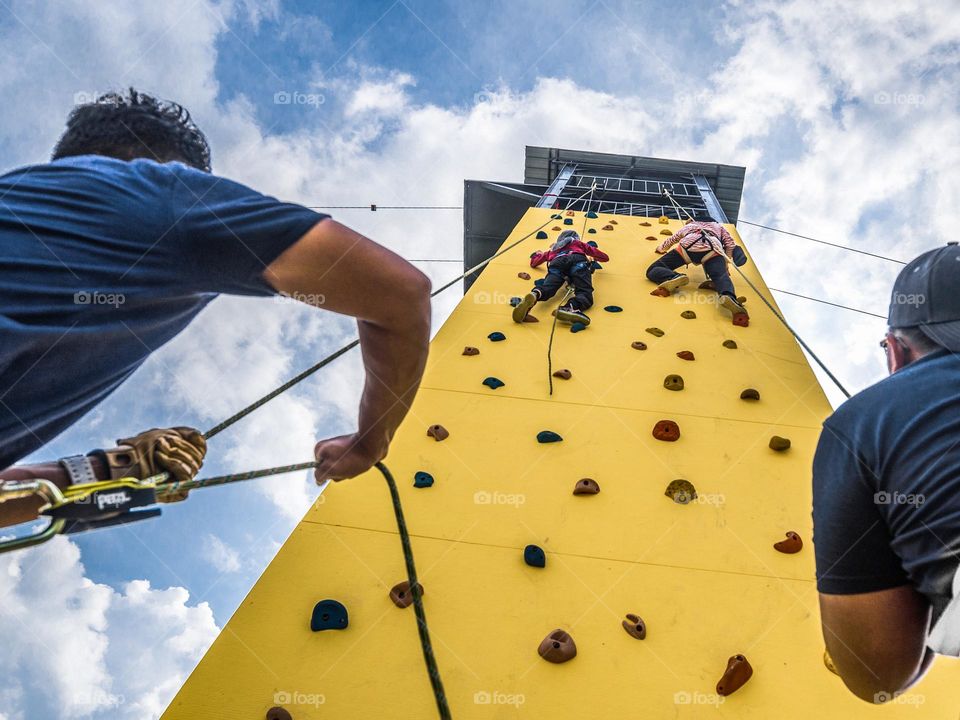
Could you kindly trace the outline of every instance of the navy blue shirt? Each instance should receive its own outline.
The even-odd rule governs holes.
[[[825,422],[813,465],[813,516],[818,589],[826,594],[856,594],[911,584],[930,601],[936,618],[951,598],[951,582],[958,565],[960,546],[960,357],[944,351],[924,357],[848,400]]]
[[[271,198],[242,185],[177,163],[162,164],[141,159],[128,162],[99,156],[83,156],[22,168],[0,177],[0,469],[5,468],[52,439],[110,394],[153,352],[180,332],[216,294],[268,295],[274,292],[261,275],[266,267],[325,215]]]

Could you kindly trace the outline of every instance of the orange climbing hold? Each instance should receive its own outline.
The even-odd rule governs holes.
[[[552,376],[560,379],[569,380],[572,376],[572,372],[568,369],[561,369],[554,372]]]
[[[677,423],[671,420],[660,420],[655,425],[652,431],[653,438],[663,441],[673,442],[679,439],[680,435],[680,429]]]
[[[601,229],[605,231],[611,231],[614,229],[612,225],[609,224],[604,226]]]
[[[778,542],[773,545],[774,548],[780,552],[787,554],[794,554],[799,552],[803,546],[802,540],[796,532],[790,531],[785,533],[786,539]]]
[[[671,295],[670,291],[665,288],[658,287],[651,291],[650,295],[654,296],[665,297],[670,297]]]
[[[523,318],[523,322],[530,323],[534,323],[539,322],[539,319],[528,312],[528,314]]]
[[[409,581],[405,580],[395,585],[390,591],[389,596],[396,606],[402,608],[408,607],[413,603],[414,598]],[[418,583],[419,593],[421,597],[425,594],[422,584]]]
[[[575,212],[573,210],[569,210],[564,213],[568,216],[575,216]]]
[[[528,281],[531,279],[531,275],[529,273],[525,272],[519,272],[518,274],[518,278]]]
[[[723,696],[727,696],[739,689],[752,677],[753,669],[743,654],[738,654],[729,658],[726,669],[716,687],[717,694]]]
[[[471,346],[465,346],[462,355],[467,356],[475,356],[481,354],[478,348]]]
[[[618,221],[614,219],[611,219],[609,224],[616,225],[618,224]]]
[[[691,351],[685,350],[677,353],[677,357],[684,360],[689,361],[695,361],[695,354]]]
[[[540,644],[538,652],[542,658],[552,663],[561,663],[566,662],[572,659],[576,656],[577,652],[576,646],[570,634],[561,629],[556,629],[549,634]]]
[[[749,327],[749,316],[745,313],[737,313],[733,315],[732,321],[733,325],[741,327]]]
[[[442,425],[436,424],[430,426],[427,430],[427,435],[433,438],[438,442],[442,441],[449,437],[449,432]]]

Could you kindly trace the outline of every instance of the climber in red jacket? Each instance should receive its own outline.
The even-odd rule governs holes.
[[[565,322],[589,324],[591,319],[584,312],[593,305],[592,262],[589,258],[605,262],[609,260],[609,256],[593,245],[583,242],[576,231],[568,230],[561,233],[554,244],[546,251],[537,251],[531,255],[530,264],[534,268],[548,262],[548,273],[542,284],[533,288],[513,310],[513,321],[521,323],[537,302],[552,298],[566,281],[573,289],[575,294],[571,300],[557,309],[557,319]]]

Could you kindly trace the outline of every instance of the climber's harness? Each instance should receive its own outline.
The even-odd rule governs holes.
[[[704,240],[711,246],[711,250],[709,251],[700,259],[699,264],[702,264],[715,257],[723,257],[726,261],[726,255],[719,239],[712,233],[704,228],[699,228],[702,237],[690,241],[687,246],[683,245],[687,238],[679,240],[675,249],[683,259],[685,265],[696,264],[691,258],[688,253],[688,248],[700,240]]]

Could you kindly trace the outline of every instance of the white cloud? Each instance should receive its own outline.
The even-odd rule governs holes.
[[[214,568],[223,573],[233,573],[239,571],[241,567],[241,563],[239,553],[220,538],[212,534],[208,533],[204,538],[204,556]]]

